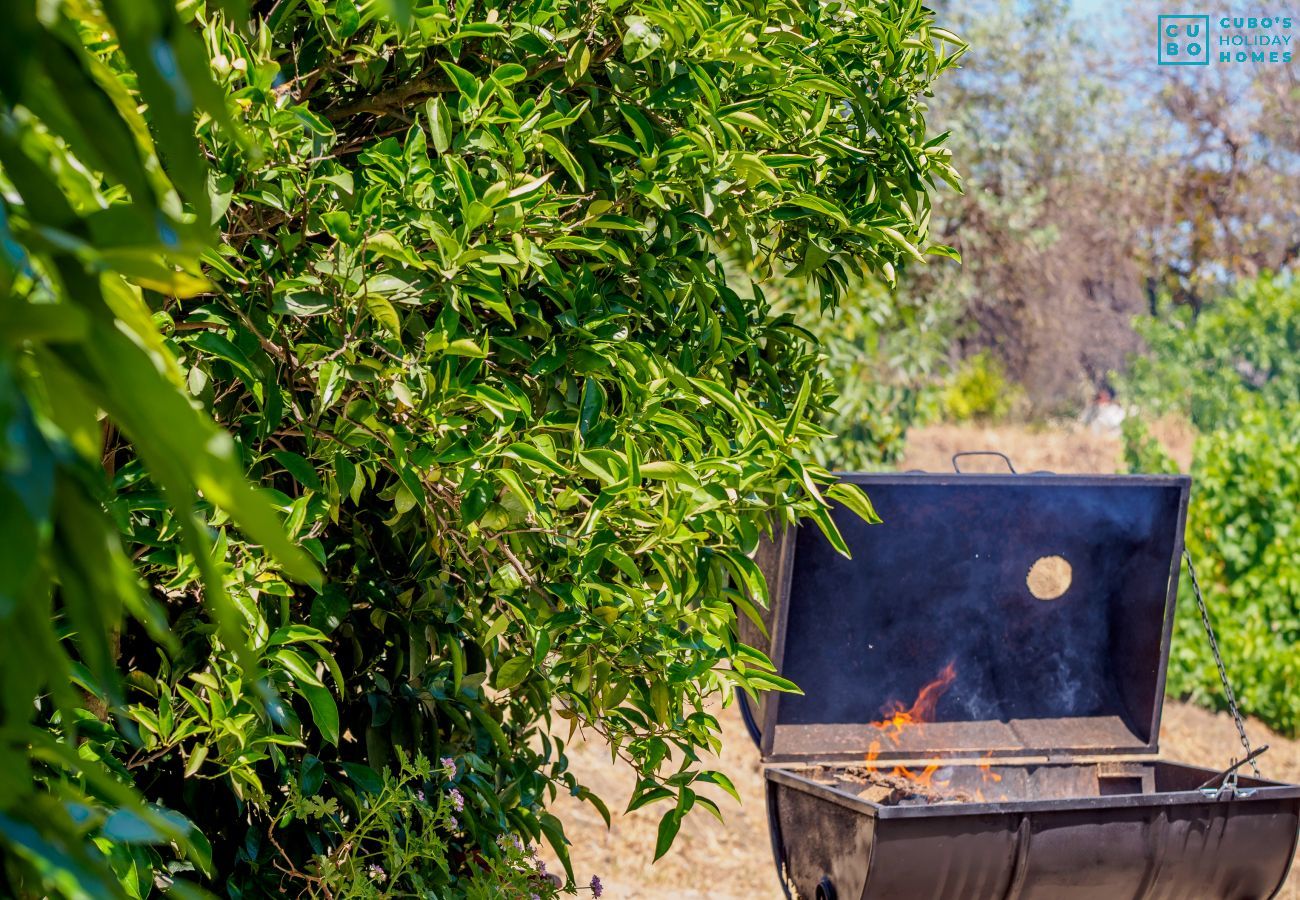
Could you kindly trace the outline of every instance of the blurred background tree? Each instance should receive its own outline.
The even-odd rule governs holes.
[[[1198,309],[1238,280],[1292,267],[1300,256],[1300,91],[1295,66],[1221,66],[1193,72],[1156,68],[1148,58],[1157,5],[1145,3],[1085,21],[1066,0],[983,0],[938,6],[973,47],[953,76],[937,86],[930,116],[937,130],[949,132],[954,162],[966,175],[964,192],[938,203],[933,220],[936,238],[959,249],[963,264],[938,264],[909,273],[899,288],[910,297],[961,303],[963,326],[951,331],[951,363],[987,352],[1003,362],[1010,379],[1025,387],[1029,415],[1076,413],[1106,377],[1142,345],[1131,323],[1137,314],[1164,314],[1182,304]]]

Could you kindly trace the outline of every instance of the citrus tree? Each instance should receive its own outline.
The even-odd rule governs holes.
[[[955,178],[939,141],[926,133],[924,96],[961,47],[918,3],[892,2],[371,2],[256,3],[249,17],[190,4],[180,25],[168,4],[86,4],[41,28],[65,42],[126,122],[144,102],[132,149],[155,133],[159,152],[143,156],[144,178],[173,177],[153,216],[127,215],[143,190],[104,159],[106,140],[31,139],[2,160],[8,183],[62,153],[53,192],[67,197],[79,177],[111,227],[85,241],[96,254],[114,241],[149,246],[120,267],[137,348],[150,349],[183,413],[137,391],[121,413],[194,424],[205,441],[154,454],[136,429],[98,428],[78,459],[99,463],[88,504],[122,553],[122,583],[142,582],[150,616],[89,622],[103,647],[89,658],[65,578],[45,589],[46,647],[78,671],[82,694],[24,715],[33,744],[96,762],[99,785],[36,845],[5,831],[8,877],[24,891],[95,892],[57,851],[72,846],[100,872],[108,864],[128,895],[198,881],[237,897],[285,891],[467,894],[482,877],[537,887],[515,845],[547,840],[567,860],[563,830],[545,806],[561,790],[606,807],[567,771],[564,743],[576,729],[598,735],[639,777],[632,805],[662,804],[657,856],[693,808],[717,809],[698,788],[731,784],[699,761],[720,739],[708,703],[744,691],[795,689],[736,637],[737,616],[756,617],[767,590],[748,554],[766,531],[808,516],[842,547],[826,509],[835,500],[870,518],[868,500],[808,461],[829,398],[815,341],[757,290],[738,291],[723,269],[723,250],[757,279],[777,270],[813,281],[827,309],[863,270],[888,281],[930,249],[929,190]],[[280,511],[289,546],[245,488],[169,484],[167,467],[201,466],[214,455],[236,461]],[[41,758],[35,793],[66,805],[67,771]],[[132,792],[150,802],[151,827],[107,827]],[[84,416],[109,406],[112,366],[88,376]],[[30,393],[62,394],[33,364],[40,347],[20,341],[13,352],[32,373]],[[5,193],[11,220],[40,223],[36,198]],[[134,50],[151,28],[176,46],[145,61]],[[5,681],[14,710],[51,687]],[[7,95],[6,129],[33,121],[25,100]],[[65,103],[88,87],[47,78],[42,87]],[[98,276],[109,266],[86,252],[67,265]],[[55,418],[43,433],[73,439]]]

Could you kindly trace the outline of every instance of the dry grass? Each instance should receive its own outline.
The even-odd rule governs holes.
[[[1118,435],[1097,433],[1086,427],[1072,423],[1055,427],[1015,425],[942,424],[913,429],[909,436],[905,457],[898,468],[945,472],[952,471],[951,456],[960,451],[996,450],[1007,454],[1019,472],[1046,471],[1061,473],[1111,473],[1120,470],[1123,449]],[[1193,432],[1186,424],[1174,419],[1163,419],[1149,425],[1152,434],[1173,457],[1182,471],[1189,471],[1192,455]],[[993,457],[961,460],[962,471],[1005,472],[1005,464]]]
[[[713,766],[730,775],[743,799],[740,805],[719,790],[707,791],[724,811],[725,823],[720,823],[701,807],[687,816],[673,850],[657,863],[652,863],[659,819],[667,808],[651,806],[622,816],[635,784],[625,765],[611,766],[608,752],[601,746],[580,743],[570,749],[574,769],[608,803],[613,813],[613,828],[607,831],[598,813],[590,805],[565,797],[556,807],[573,843],[571,853],[577,877],[584,882],[593,874],[599,874],[610,898],[677,898],[691,900],[781,900],[769,844],[763,782],[757,751],[734,707],[719,714],[724,726],[722,755]]]
[[[718,712],[723,725],[723,753],[715,766],[731,776],[743,799],[739,805],[719,792],[716,797],[727,818],[720,824],[701,809],[689,815],[672,851],[655,865],[651,863],[661,808],[652,807],[624,816],[617,812],[627,804],[634,782],[623,766],[612,766],[603,747],[578,741],[570,748],[574,769],[615,810],[613,828],[608,831],[594,808],[565,797],[556,808],[573,842],[572,858],[581,881],[599,873],[609,897],[630,900],[780,900],[767,831],[763,778],[755,750],[735,708]],[[1119,440],[1082,429],[1032,429],[1021,426],[940,426],[914,431],[903,468],[949,471],[951,454],[959,450],[996,449],[1009,454],[1021,472],[1042,469],[1063,473],[1114,472],[1119,464]],[[1166,702],[1161,738],[1162,753],[1168,758],[1211,767],[1224,766],[1238,744],[1230,719],[1183,703]],[[1261,763],[1267,777],[1300,782],[1300,743],[1277,736],[1259,722],[1250,722],[1251,740],[1272,745]],[[1191,433],[1175,423],[1160,423],[1152,430],[1186,470],[1191,456]],[[1300,877],[1293,866],[1292,877],[1279,896],[1282,900],[1300,900]],[[997,471],[996,465],[978,462],[987,471]]]

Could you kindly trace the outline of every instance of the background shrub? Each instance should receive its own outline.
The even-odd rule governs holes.
[[[941,397],[942,410],[948,419],[958,422],[974,420],[987,421],[1003,418],[1012,410],[1020,389],[1006,378],[1004,365],[995,357],[987,353],[980,353],[965,359],[950,377]]]
[[[1300,404],[1297,397],[1296,356],[1300,351],[1300,288],[1293,280],[1267,277],[1240,285],[1234,294],[1212,304],[1195,319],[1186,308],[1163,320],[1147,320],[1140,326],[1153,354],[1135,361],[1128,391],[1149,410],[1182,412],[1198,429],[1192,472],[1194,479],[1187,538],[1241,707],[1288,735],[1300,732],[1300,699],[1294,688],[1300,676],[1300,563],[1294,550],[1300,531]],[[1187,578],[1180,585],[1179,609],[1168,691],[1216,707],[1225,702]],[[1136,419],[1125,427],[1126,456],[1133,471],[1177,470]]]
[[[419,830],[448,864],[420,868],[421,885],[443,896],[473,895],[481,875],[520,863],[515,844],[548,840],[565,859],[563,829],[544,807],[562,789],[606,808],[566,770],[564,737],[578,727],[599,733],[640,778],[632,806],[663,802],[657,856],[693,808],[717,809],[696,787],[731,783],[699,762],[720,731],[705,703],[740,690],[791,689],[762,655],[736,639],[736,618],[766,601],[763,580],[747,556],[764,530],[808,515],[838,541],[824,504],[835,498],[870,518],[869,503],[807,460],[829,400],[815,342],[762,294],[730,284],[720,250],[761,281],[777,271],[812,280],[827,310],[864,271],[888,281],[927,250],[928,190],[955,177],[939,142],[925,132],[923,97],[956,45],[921,6],[904,2],[742,3],[274,3],[246,21],[214,6],[189,6],[195,21],[168,25],[173,10],[160,0],[144,15],[59,23],[60,34],[127,111],[143,101],[181,194],[160,194],[157,214],[125,215],[139,188],[80,144],[66,145],[57,194],[84,180],[112,223],[91,246],[150,246],[156,253],[122,271],[147,305],[132,307],[137,340],[225,433],[157,457],[132,429],[104,432],[95,504],[149,591],[153,618],[90,623],[103,644],[86,643],[67,582],[25,612],[46,617],[86,696],[36,710],[40,746],[96,764],[94,792],[43,758],[36,773],[41,796],[79,797],[39,844],[5,828],[6,874],[18,893],[104,894],[61,854],[69,846],[134,896],[194,879],[235,897],[319,890],[327,877],[365,885],[336,862],[401,851],[382,823],[411,776],[400,760],[452,759],[463,807]],[[180,496],[156,464],[200,465],[215,446],[265,486],[291,537],[325,572],[324,585],[272,528],[231,529],[231,517],[261,526],[236,486],[210,479]],[[133,71],[137,50],[153,28],[175,37],[179,70]],[[131,785],[169,832],[112,819]],[[38,134],[2,160],[10,182],[51,150]],[[210,69],[221,90],[202,94],[196,155],[183,96],[207,83]],[[215,222],[218,246],[170,256],[168,240],[206,231]],[[5,198],[14,221],[43,225],[44,206]],[[29,705],[42,686],[6,682],[8,710]],[[104,265],[89,251],[66,260],[69,273]],[[122,408],[162,413],[147,392]],[[42,249],[48,233],[30,227],[21,238]],[[339,853],[361,830],[365,854]],[[90,393],[80,425],[104,402]],[[6,125],[25,121],[11,96]],[[215,621],[197,611],[222,596]],[[31,391],[59,389],[44,372]],[[161,78],[176,96],[150,93]]]

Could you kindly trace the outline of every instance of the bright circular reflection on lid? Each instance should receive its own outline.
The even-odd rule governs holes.
[[[1041,600],[1055,600],[1067,592],[1072,582],[1072,568],[1069,562],[1060,556],[1050,555],[1038,559],[1029,570],[1026,580],[1027,586],[1034,597]]]

